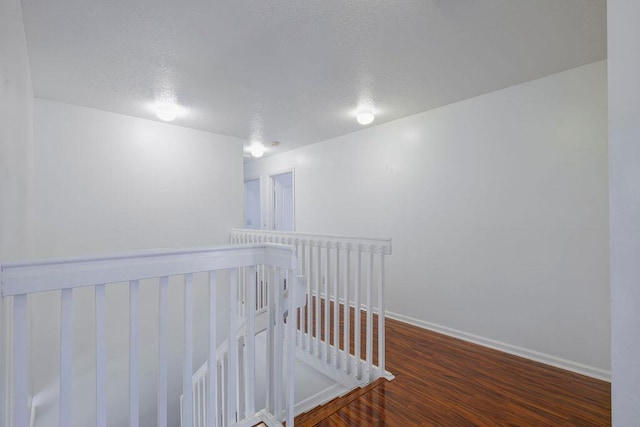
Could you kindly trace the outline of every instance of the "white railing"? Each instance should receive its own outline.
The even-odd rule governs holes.
[[[157,398],[157,426],[166,426],[168,399],[179,398],[168,394],[169,351],[168,346],[168,290],[178,276],[184,285],[183,359],[182,392],[183,405],[182,426],[191,427],[200,414],[194,414],[194,390],[192,382],[194,350],[194,275],[205,275],[208,281],[209,337],[207,360],[209,366],[219,366],[216,347],[218,314],[216,308],[217,292],[228,272],[229,297],[229,335],[233,342],[242,328],[246,327],[243,358],[237,345],[229,346],[221,363],[225,365],[224,370],[210,369],[200,385],[202,392],[198,396],[200,407],[213,416],[206,419],[206,426],[251,426],[261,422],[279,426],[284,418],[289,426],[293,426],[295,343],[297,323],[277,321],[296,309],[297,262],[293,248],[280,245],[259,244],[218,248],[171,251],[157,251],[120,256],[46,260],[5,264],[1,265],[1,295],[3,304],[12,313],[9,337],[4,337],[10,349],[10,365],[5,373],[10,401],[7,409],[12,415],[9,427],[25,427],[29,426],[30,373],[27,361],[30,357],[28,320],[30,295],[43,292],[58,291],[61,299],[60,349],[59,426],[72,426],[72,380],[74,333],[74,290],[86,286],[95,289],[95,328],[94,333],[96,358],[95,387],[96,401],[95,426],[107,426],[107,389],[109,382],[107,371],[112,354],[106,349],[106,312],[123,308],[108,306],[104,290],[125,282],[129,292],[129,323],[128,328],[129,340],[128,356],[129,362],[129,427],[137,427],[140,423],[140,288],[154,282],[159,290]],[[283,286],[269,286],[269,322],[274,325],[267,342],[273,348],[268,364],[271,373],[267,391],[272,397],[265,408],[255,408],[255,377],[250,370],[255,365],[255,311],[250,309],[241,325],[238,320],[238,295],[246,295],[251,306],[256,304],[255,287],[240,291],[239,277],[245,274],[253,276],[258,268],[272,278],[271,283],[289,283],[286,297]],[[244,368],[249,370],[245,375],[239,375]]]
[[[251,339],[261,332],[266,331],[270,344],[266,349],[266,358],[273,361],[279,360],[284,356],[281,349],[286,347],[287,337],[281,332],[284,328],[284,320],[288,321],[290,291],[286,286],[286,278],[281,277],[280,290],[275,294],[266,293],[268,289],[273,291],[273,287],[267,287],[267,280],[277,280],[277,275],[266,266],[257,266],[243,273],[239,278],[250,279],[245,281],[240,280],[237,295],[238,331],[236,339],[237,354],[239,359],[238,370],[237,408],[240,413],[251,412],[251,406],[247,403],[256,401],[256,389],[247,386],[250,380],[255,377],[254,364],[250,362],[249,345]],[[206,427],[209,412],[206,405],[207,395],[208,362],[204,362],[193,376],[193,427]],[[226,408],[225,401],[229,397],[225,394],[229,363],[229,338],[218,347],[216,354],[216,368],[219,381],[218,385],[219,393],[218,403],[221,409],[217,415],[219,425],[223,426],[231,424]],[[285,400],[283,383],[276,380],[278,377],[274,375],[271,379],[272,385],[264,397],[276,418],[286,417],[284,405]],[[305,305],[305,278],[299,275],[296,285],[298,289],[294,304],[297,309]],[[184,417],[184,396],[181,396],[181,412]],[[254,318],[252,328],[248,321],[250,316]],[[255,307],[252,315],[247,307]],[[260,269],[263,280],[258,279]],[[285,370],[281,374],[288,375]],[[274,364],[267,362],[269,367]],[[264,290],[264,296],[259,295]],[[252,285],[256,290],[251,290]],[[274,396],[280,396],[277,400]]]
[[[296,335],[297,356],[330,377],[348,387],[366,384],[382,376],[393,377],[385,369],[385,312],[384,299],[385,277],[385,257],[392,252],[391,239],[374,239],[286,232],[233,229],[229,240],[233,244],[262,243],[274,243],[294,245],[298,262],[298,271],[306,280],[307,307],[297,312],[299,326]]]

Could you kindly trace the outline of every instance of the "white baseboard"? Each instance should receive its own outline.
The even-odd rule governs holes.
[[[297,416],[319,406],[323,405],[334,399],[343,396],[352,390],[348,389],[339,384],[335,384],[302,401],[295,404],[294,413]]]
[[[518,356],[563,369],[601,380],[611,382],[611,372],[609,371],[587,365],[536,351],[520,347],[451,328],[396,313],[387,311],[386,317],[404,322],[419,327],[476,344]]]

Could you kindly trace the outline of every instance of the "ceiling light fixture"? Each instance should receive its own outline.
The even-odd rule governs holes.
[[[373,122],[375,118],[374,114],[370,111],[368,110],[364,110],[366,111],[361,111],[357,113],[356,119],[359,124],[363,125],[367,125]]]
[[[178,106],[174,104],[156,104],[156,114],[159,119],[169,122],[175,120],[178,114]]]
[[[264,152],[264,148],[263,144],[255,143],[251,145],[250,151],[251,155],[256,158],[263,156]]]

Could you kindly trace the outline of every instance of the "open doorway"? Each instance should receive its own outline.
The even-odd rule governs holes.
[[[244,228],[283,231],[295,231],[295,225],[295,195],[294,174],[293,170],[270,175],[264,175],[244,181],[244,217],[243,224]]]

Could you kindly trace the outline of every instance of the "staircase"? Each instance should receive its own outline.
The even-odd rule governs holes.
[[[192,411],[193,427],[208,427],[208,414],[214,413],[216,425],[225,426],[234,424],[239,426],[246,425],[254,426],[254,420],[250,415],[255,413],[256,393],[257,389],[254,370],[256,365],[255,336],[262,333],[275,337],[275,344],[272,339],[266,339],[275,345],[268,346],[269,359],[273,360],[279,348],[286,347],[283,334],[279,333],[286,325],[290,304],[289,299],[290,291],[286,287],[286,280],[282,282],[282,302],[269,306],[269,297],[274,298],[274,295],[264,294],[264,298],[256,298],[260,289],[266,290],[267,286],[259,281],[257,272],[251,276],[255,277],[254,291],[246,291],[246,285],[252,286],[244,280],[241,281],[238,294],[249,298],[246,301],[239,297],[236,322],[238,330],[235,340],[235,354],[239,361],[239,368],[236,395],[231,397],[225,393],[230,376],[228,368],[231,355],[228,337],[216,350],[216,371],[218,398],[210,410],[207,398],[209,365],[207,361],[197,370],[192,379],[193,389]],[[272,398],[268,407],[273,408],[277,418],[286,416],[281,404],[284,400],[283,392],[275,379],[272,383],[275,387],[261,390],[279,398]],[[305,305],[305,285],[303,277],[299,277],[297,284],[298,288],[297,299],[293,302],[296,309]],[[185,426],[184,395],[180,397],[182,426]],[[235,399],[235,413],[231,412],[229,399]],[[281,316],[278,310],[269,310],[274,306],[284,308]],[[275,419],[268,419],[268,425],[279,425]],[[255,307],[255,310],[248,310],[246,306]],[[263,413],[256,416],[264,417],[268,413]],[[262,400],[269,400],[265,395]]]

